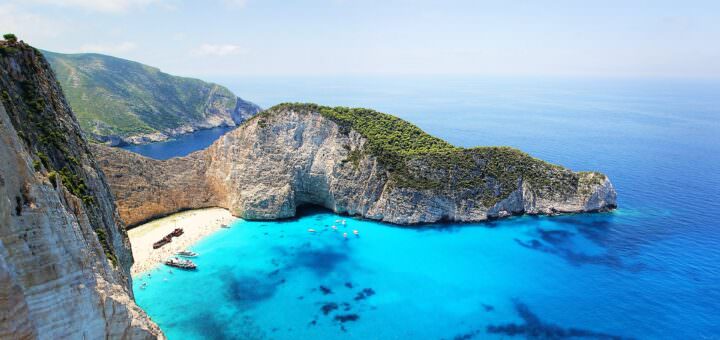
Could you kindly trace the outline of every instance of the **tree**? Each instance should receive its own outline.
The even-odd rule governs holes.
[[[9,42],[13,43],[17,42],[17,38],[14,34],[10,33],[8,33],[3,35],[3,38]]]

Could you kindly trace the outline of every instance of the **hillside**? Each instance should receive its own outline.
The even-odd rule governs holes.
[[[597,172],[576,172],[532,157],[516,149],[504,147],[459,148],[426,133],[417,127],[397,117],[367,109],[322,106],[313,104],[280,104],[263,112],[222,137],[207,149],[187,156],[166,161],[156,161],[122,150],[98,146],[93,149],[116,197],[120,214],[126,223],[133,225],[154,217],[190,208],[223,207],[244,219],[272,219],[294,217],[297,207],[308,204],[321,206],[334,211],[397,224],[433,223],[440,221],[472,222],[521,214],[548,214],[613,210],[616,205],[616,193],[608,177]]]
[[[196,79],[173,76],[152,67],[135,62],[100,54],[64,54],[42,51],[53,69],[67,99],[77,116],[83,131],[95,139],[112,144],[132,143],[137,144],[164,140],[170,137],[200,129],[221,126],[235,126],[261,110],[258,106],[236,96],[225,87]]]

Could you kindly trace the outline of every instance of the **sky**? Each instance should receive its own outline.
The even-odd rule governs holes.
[[[720,78],[720,0],[499,0],[495,1],[475,0],[208,0],[0,0],[0,32],[11,32],[37,48],[66,53],[97,52],[142,62],[172,74],[201,77],[234,76],[419,75],[568,76]]]

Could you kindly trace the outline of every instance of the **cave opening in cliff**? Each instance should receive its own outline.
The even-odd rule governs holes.
[[[304,203],[297,206],[296,211],[295,218],[299,218],[304,217],[311,216],[324,213],[334,213],[332,210],[320,205],[309,203]]]

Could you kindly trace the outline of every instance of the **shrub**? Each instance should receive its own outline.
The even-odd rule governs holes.
[[[54,188],[57,188],[57,173],[56,171],[52,171],[48,173],[48,178],[52,184]]]
[[[42,152],[37,152],[37,155],[40,160],[47,170],[52,168],[51,165],[50,160],[47,155]]]
[[[17,38],[14,34],[10,33],[6,33],[8,34],[4,34],[3,37],[6,41],[13,43],[17,42]]]
[[[63,184],[73,195],[79,198],[86,204],[90,204],[94,203],[94,198],[90,195],[87,187],[82,178],[76,174],[69,168],[66,166],[61,169],[59,173]]]
[[[104,230],[101,228],[97,228],[99,229],[95,229],[96,234],[101,245],[107,258],[108,258],[115,267],[117,266],[117,259],[115,255],[113,253],[110,246],[109,241]]]

